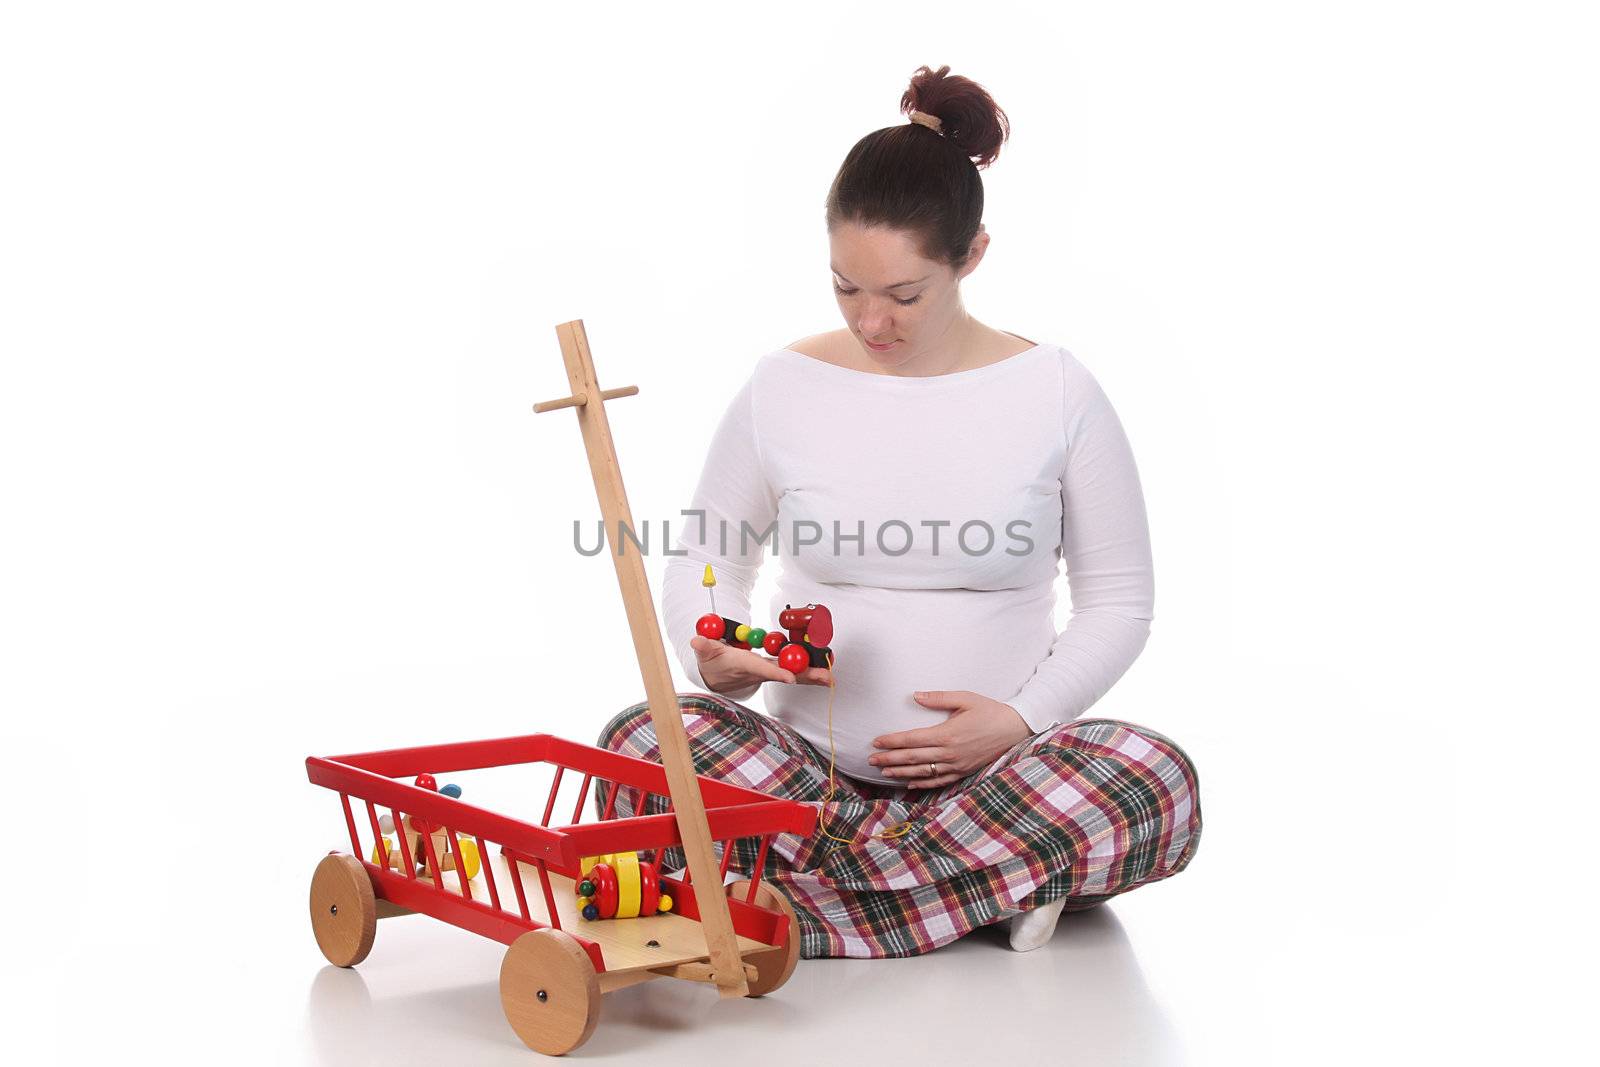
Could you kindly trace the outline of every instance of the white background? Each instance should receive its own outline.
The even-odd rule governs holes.
[[[608,406],[636,520],[669,518],[688,501],[714,421],[759,354],[843,323],[829,288],[822,199],[854,140],[890,123],[916,66],[947,64],[987,86],[1013,121],[1013,139],[984,177],[991,250],[962,293],[986,324],[1071,349],[1103,383],[1132,439],[1149,503],[1158,587],[1154,635],[1139,662],[1095,709],[1167,732],[1200,766],[1206,838],[1189,871],[1131,894],[1027,956],[975,938],[917,961],[803,961],[794,985],[765,1002],[722,1004],[697,987],[617,993],[585,1055],[751,1053],[782,1064],[855,1051],[945,1063],[1039,1039],[1086,1063],[1254,1063],[1564,1058],[1593,1002],[1595,803],[1597,213],[1595,28],[1580,4],[621,5],[9,5],[0,20],[1,679],[10,831],[4,907],[8,1060],[79,1062],[144,1049],[178,1061],[531,1062],[498,1015],[493,944],[414,918],[383,925],[371,962],[355,973],[326,969],[306,927],[304,893],[315,859],[344,839],[336,800],[304,779],[306,755],[543,731],[586,741],[642,691],[610,562],[572,551],[571,521],[597,514],[575,419],[528,408],[566,392],[554,325],[584,319],[603,383],[642,389]],[[475,795],[533,817],[533,802],[497,784]]]

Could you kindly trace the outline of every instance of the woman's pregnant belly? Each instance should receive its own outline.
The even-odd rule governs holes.
[[[824,603],[831,611],[836,629],[832,647],[837,659],[831,724],[836,771],[873,782],[898,783],[867,762],[875,737],[942,724],[951,713],[918,704],[912,693],[927,690],[968,690],[1004,702],[1017,692],[1048,654],[1055,638],[1053,583],[1014,590],[900,589],[813,583],[791,571],[782,576],[768,615],[774,620],[786,604]],[[767,713],[792,727],[819,749],[825,762],[829,753],[828,687],[769,683],[762,686]]]

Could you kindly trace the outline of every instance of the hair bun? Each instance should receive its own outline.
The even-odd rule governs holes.
[[[949,74],[950,66],[944,65],[936,71],[925,65],[913,74],[909,87],[901,98],[900,110],[908,116],[913,111],[921,111],[938,117],[940,125],[939,133],[956,146],[980,168],[985,168],[995,160],[1009,135],[1009,119],[982,86],[966,77]]]

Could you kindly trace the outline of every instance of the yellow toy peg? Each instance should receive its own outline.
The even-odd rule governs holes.
[[[715,602],[714,589],[716,582],[711,565],[707,564],[705,568],[702,580],[702,586],[707,588],[710,601],[712,614],[717,614]]]
[[[597,863],[604,863],[615,866],[617,854],[609,853],[580,858],[580,875],[587,875]]]

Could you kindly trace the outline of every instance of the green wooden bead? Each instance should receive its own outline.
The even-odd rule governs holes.
[[[744,638],[752,647],[759,647],[762,643],[766,635],[767,631],[759,627],[750,629],[748,637]]]

